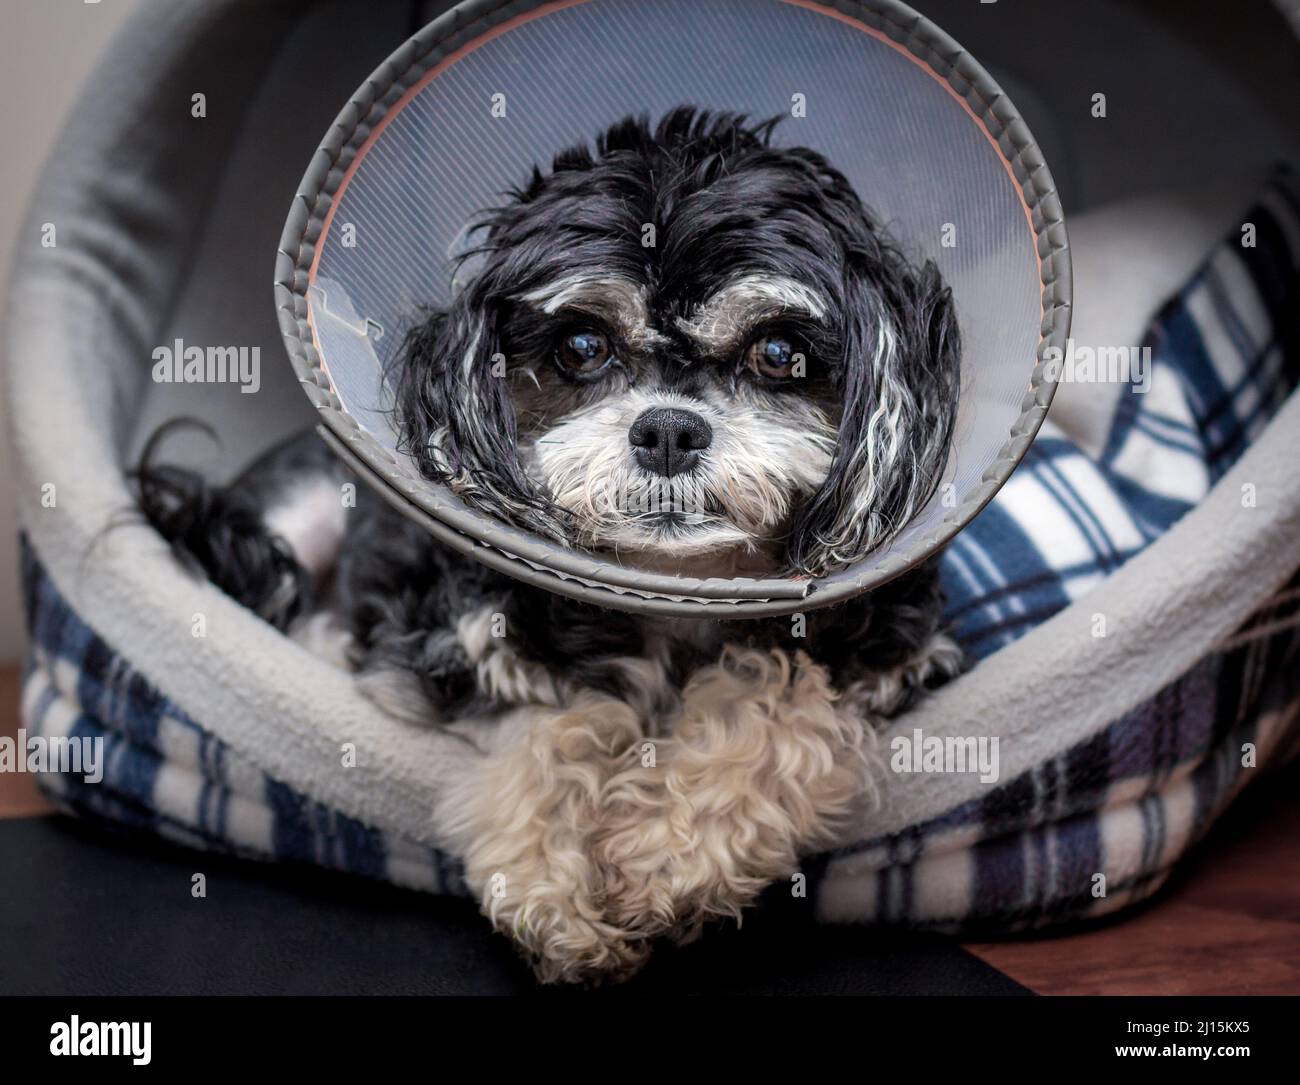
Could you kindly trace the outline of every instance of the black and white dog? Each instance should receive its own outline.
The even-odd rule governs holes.
[[[462,267],[463,288],[410,334],[394,383],[402,443],[426,477],[445,483],[477,508],[566,545],[600,551],[642,567],[700,575],[818,575],[858,559],[888,539],[931,499],[948,457],[958,392],[959,339],[950,296],[933,264],[914,268],[894,248],[842,175],[812,150],[771,146],[772,126],[680,107],[659,121],[623,120],[587,147],[566,151],[486,219],[483,244]],[[222,589],[284,630],[313,640],[331,622],[340,636],[338,657],[388,712],[458,730],[480,751],[479,768],[440,801],[437,818],[494,923],[524,946],[543,979],[578,980],[629,975],[659,937],[691,938],[711,916],[737,915],[771,879],[793,872],[801,854],[829,845],[870,796],[870,728],[961,668],[959,652],[943,635],[934,562],[850,604],[809,614],[800,639],[788,620],[731,623],[653,619],[593,608],[512,581],[447,551],[363,488],[356,509],[339,500],[344,470],[311,434],[283,446],[224,489],[146,457],[138,478],[142,508],[155,527]]]

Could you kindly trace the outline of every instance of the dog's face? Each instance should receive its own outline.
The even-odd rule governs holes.
[[[915,270],[888,244],[844,178],[813,151],[769,147],[770,124],[748,128],[737,118],[679,109],[652,131],[645,122],[626,121],[602,135],[595,156],[583,149],[566,153],[485,223],[487,237],[450,309],[433,315],[409,336],[396,389],[403,442],[426,476],[448,484],[473,505],[527,529],[576,546],[628,555],[639,564],[699,575],[755,574],[782,570],[816,575],[857,559],[901,528],[932,494],[946,461],[957,397],[958,339],[950,297],[932,264]]]

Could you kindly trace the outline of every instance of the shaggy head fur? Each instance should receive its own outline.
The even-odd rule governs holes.
[[[959,344],[951,297],[932,263],[916,269],[893,247],[843,176],[812,150],[771,146],[772,121],[752,126],[739,116],[679,108],[652,128],[646,120],[623,120],[586,147],[563,153],[482,223],[485,239],[460,271],[465,283],[447,310],[434,313],[409,335],[395,389],[403,443],[427,477],[445,483],[481,510],[568,545],[626,553],[647,566],[724,574],[780,571],[818,575],[860,558],[899,530],[930,499],[945,466],[957,399]]]

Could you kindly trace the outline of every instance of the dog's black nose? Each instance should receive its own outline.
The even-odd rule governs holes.
[[[709,447],[712,437],[712,430],[706,420],[697,413],[675,408],[651,408],[640,415],[630,427],[628,436],[637,462],[644,469],[666,477],[687,473],[697,467],[699,451]]]

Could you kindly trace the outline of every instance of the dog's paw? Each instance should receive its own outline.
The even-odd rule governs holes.
[[[965,666],[965,657],[959,646],[945,634],[939,633],[932,636],[917,652],[901,665],[877,672],[848,685],[844,692],[844,705],[857,716],[866,720],[891,718],[910,708],[921,696],[960,674]]]
[[[863,728],[857,719],[841,711],[824,669],[801,654],[729,649],[718,664],[698,672],[686,689],[680,718],[655,767],[638,766],[612,778],[606,789],[601,831],[593,844],[606,887],[605,915],[617,926],[645,938],[665,936],[687,942],[712,918],[738,917],[771,881],[796,869],[800,855],[828,845],[863,806],[870,792],[870,769]]]
[[[564,709],[530,709],[518,722],[519,740],[509,740],[488,759],[469,796],[458,805],[457,816],[466,822],[464,851],[467,881],[479,893],[484,911],[496,928],[516,941],[544,982],[598,982],[626,978],[644,962],[650,949],[644,940],[610,920],[604,909],[605,890],[600,866],[592,858],[591,838],[599,819],[601,792],[608,777],[624,764],[640,732],[634,712],[614,699],[592,696],[580,698]]]
[[[511,881],[520,875],[503,872],[490,883],[483,901],[483,910],[497,930],[511,937],[526,958],[540,982],[595,985],[623,981],[638,971],[650,955],[650,945],[645,939],[628,936],[628,932],[606,921],[599,907],[593,907],[589,898],[568,895],[561,887],[545,882],[511,886]]]

